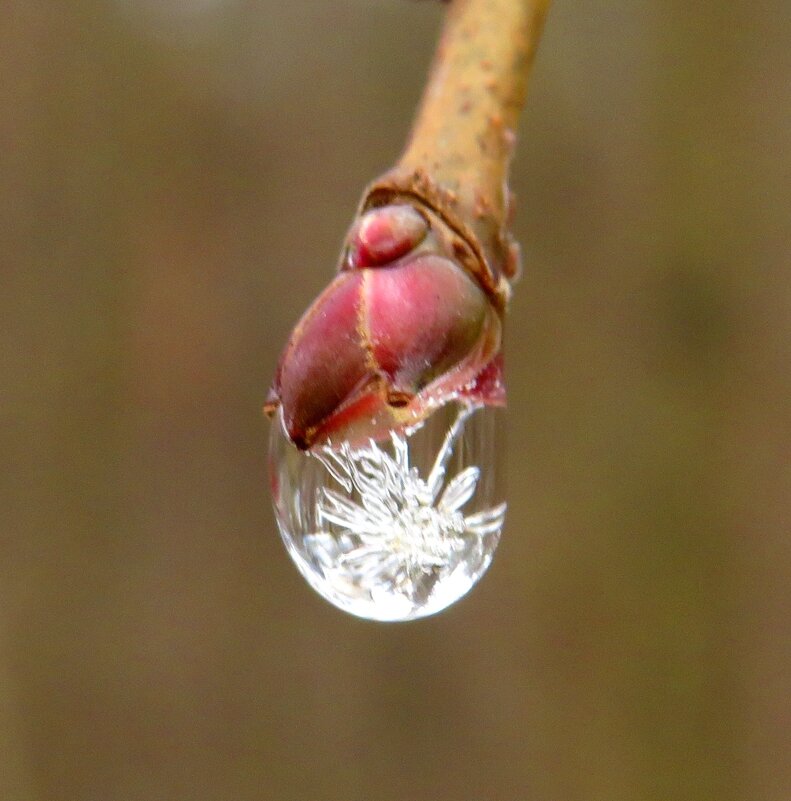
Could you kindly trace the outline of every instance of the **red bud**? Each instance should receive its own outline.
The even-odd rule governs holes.
[[[373,209],[364,214],[353,228],[350,238],[350,248],[347,267],[354,268],[374,267],[386,265],[404,256],[412,250],[425,238],[428,228],[425,218],[411,205],[391,205]]]
[[[280,361],[269,408],[280,402],[287,432],[298,447],[307,448],[331,438],[335,440],[384,435],[388,429],[416,423],[436,405],[462,393],[475,394],[476,381],[500,351],[501,320],[484,292],[455,261],[425,252],[386,269],[362,269],[341,273],[312,305],[295,328]]]

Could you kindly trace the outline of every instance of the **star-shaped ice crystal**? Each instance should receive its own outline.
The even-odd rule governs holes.
[[[506,503],[466,516],[462,510],[474,495],[481,475],[479,466],[468,466],[446,482],[447,463],[472,409],[463,409],[448,432],[427,478],[422,478],[417,468],[410,465],[408,440],[404,434],[391,434],[392,454],[372,440],[363,448],[352,448],[345,443],[338,448],[326,447],[318,457],[343,491],[323,487],[317,502],[316,519],[325,530],[311,536],[312,554],[329,569],[341,567],[352,576],[358,586],[374,591],[378,588],[412,597],[427,596],[438,579],[454,570],[472,548],[481,548],[483,538],[498,537],[504,522]]]

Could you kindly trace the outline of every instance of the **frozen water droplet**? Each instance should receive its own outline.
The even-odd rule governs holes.
[[[283,540],[298,569],[317,592],[339,608],[363,618],[386,621],[414,619],[439,612],[466,594],[488,568],[499,540],[506,512],[499,462],[498,437],[503,409],[448,403],[412,431],[353,448],[347,443],[322,448],[316,453],[301,452],[291,444],[279,420],[274,421],[271,435],[270,474],[276,518]]]

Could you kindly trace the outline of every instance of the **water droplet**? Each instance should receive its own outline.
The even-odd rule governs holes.
[[[270,475],[276,519],[288,552],[309,584],[330,603],[358,617],[383,621],[409,620],[437,613],[465,595],[489,567],[501,533],[506,511],[498,445],[503,409],[448,402],[412,431],[352,448],[348,443],[334,444],[313,453],[300,452],[291,444],[278,418],[272,424],[270,458]]]

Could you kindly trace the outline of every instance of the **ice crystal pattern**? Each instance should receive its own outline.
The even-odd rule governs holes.
[[[426,604],[436,584],[459,569],[464,575],[470,562],[487,565],[502,529],[506,508],[505,503],[465,516],[463,509],[476,493],[481,475],[479,466],[468,466],[446,482],[447,464],[471,410],[462,411],[448,432],[427,477],[421,477],[417,468],[410,465],[408,441],[404,435],[391,433],[391,452],[371,440],[366,447],[353,449],[346,443],[337,448],[325,448],[317,456],[344,493],[328,486],[322,487],[317,499],[316,516],[320,531],[306,538],[309,552],[327,569],[339,569],[352,578],[355,585],[375,597],[376,593],[401,596],[411,603]],[[461,575],[460,581],[470,581],[471,576]]]

